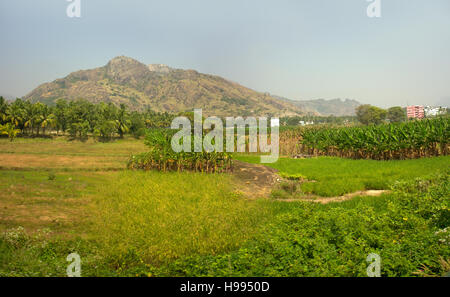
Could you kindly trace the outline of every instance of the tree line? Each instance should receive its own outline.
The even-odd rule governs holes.
[[[116,137],[122,138],[126,134],[130,134],[137,138],[145,134],[145,129],[169,127],[174,115],[156,112],[149,109],[143,112],[133,111],[128,110],[124,104],[117,106],[111,103],[100,102],[95,104],[85,100],[68,101],[61,99],[57,100],[53,106],[44,104],[40,102],[34,103],[18,99],[12,102],[8,102],[2,97],[0,97],[0,134],[7,134],[12,141],[17,135],[34,137],[39,136],[45,136],[52,132],[58,135],[67,135],[71,138],[85,140],[90,136],[94,137],[100,140],[109,140]]]
[[[320,124],[343,125],[361,124],[366,125],[378,125],[386,123],[400,123],[408,120],[405,108],[398,106],[391,107],[387,109],[381,108],[367,104],[358,106],[355,110],[355,116],[315,116],[307,115],[303,116],[285,117],[281,118],[280,121],[282,126],[299,126],[301,122],[307,123]]]
[[[353,125],[359,123],[365,125],[376,124],[376,125],[388,122],[395,123],[403,122],[407,120],[405,108],[399,107],[392,107],[386,110],[372,105],[360,105],[355,110],[355,116],[315,116],[311,115],[297,116],[284,117],[280,119],[281,126],[298,126],[302,124],[315,124],[343,125]]]

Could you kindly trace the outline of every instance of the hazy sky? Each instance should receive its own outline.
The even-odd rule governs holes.
[[[382,18],[368,18],[366,12],[367,0],[252,0],[122,0],[81,0],[81,18],[68,18],[65,9],[70,3],[65,0],[0,0],[0,95],[23,96],[41,83],[63,77],[76,70],[103,66],[112,58],[119,55],[127,55],[147,64],[162,63],[177,68],[195,69],[201,72],[219,75],[253,89],[294,99],[349,98],[385,107],[394,105],[450,103],[450,0],[381,0]]]

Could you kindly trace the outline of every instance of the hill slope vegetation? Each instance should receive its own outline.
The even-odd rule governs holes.
[[[76,100],[82,98],[95,103],[100,102],[111,102],[117,105],[124,104],[133,110],[143,110],[149,108],[155,111],[164,112],[177,112],[190,111],[194,108],[202,108],[205,115],[227,116],[272,115],[276,116],[297,115],[303,114],[301,108],[290,103],[281,101],[266,94],[260,93],[218,76],[203,74],[193,70],[185,70],[175,69],[159,64],[146,65],[129,57],[120,56],[111,60],[105,66],[93,69],[74,72],[63,78],[41,85],[23,98],[34,102],[38,101],[52,105],[56,99]]]

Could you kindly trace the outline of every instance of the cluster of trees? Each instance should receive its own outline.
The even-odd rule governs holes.
[[[388,121],[392,123],[396,123],[403,122],[407,120],[406,110],[403,108],[398,106],[390,108],[386,110],[375,106],[369,105],[361,105],[356,108],[356,114],[358,121],[365,125],[374,124],[378,125]]]
[[[314,116],[308,115],[304,116],[286,117],[280,119],[281,125],[284,126],[299,126],[302,121],[306,123],[322,124],[343,125],[362,123],[363,125],[376,124],[376,125],[388,122],[393,123],[403,122],[407,120],[406,111],[404,108],[398,106],[390,108],[386,110],[372,105],[361,105],[356,108],[356,116],[341,116],[337,117],[332,115],[328,116]]]
[[[145,112],[129,111],[125,105],[116,106],[111,103],[107,104],[102,102],[97,104],[91,103],[85,100],[69,101],[58,99],[53,107],[39,102],[35,103],[18,99],[10,103],[6,101],[3,97],[0,97],[0,133],[8,135],[12,141],[17,134],[32,136],[41,136],[45,135],[50,131],[59,134],[68,135],[72,138],[78,138],[84,140],[90,135],[102,140],[108,140],[114,137],[122,137],[126,134],[130,134],[136,137],[142,136],[145,132],[145,128],[154,128],[169,127],[174,116],[167,113],[158,113],[151,110],[146,110]]]

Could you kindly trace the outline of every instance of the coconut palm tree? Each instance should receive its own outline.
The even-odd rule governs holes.
[[[119,109],[117,115],[116,121],[118,134],[120,135],[120,138],[123,138],[124,133],[127,133],[131,124],[130,118],[128,113],[124,104],[121,104]]]
[[[12,124],[17,127],[21,125],[23,123],[24,115],[23,105],[23,101],[19,99],[18,98],[15,102],[8,106],[6,113],[7,115],[7,120]]]
[[[39,116],[39,120],[38,120],[42,129],[43,129],[43,134],[45,135],[46,128],[49,127],[54,126],[54,125],[56,121],[55,115],[52,113],[52,109],[46,105],[42,105],[41,107],[40,105]]]
[[[36,104],[33,104],[27,101],[28,102],[24,102],[23,111],[24,116],[23,123],[23,130],[28,129],[28,133],[33,134],[34,130],[34,129],[37,125],[37,119],[39,115],[38,108],[37,110]]]
[[[7,113],[8,105],[5,99],[1,96],[0,97],[0,124],[5,123],[7,119]]]

